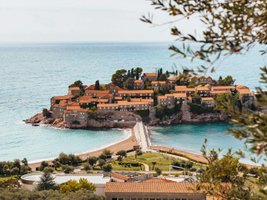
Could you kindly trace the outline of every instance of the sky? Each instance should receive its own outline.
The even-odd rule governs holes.
[[[168,16],[154,10],[149,1],[145,0],[0,0],[0,24],[1,28],[0,35],[0,42],[90,42],[119,42],[168,41],[172,41],[174,38],[170,36],[170,29],[171,25],[159,26],[152,26],[144,23],[139,20],[140,17],[149,13],[154,13],[154,20],[160,23],[170,19]],[[184,30],[192,30],[197,24],[190,24],[181,22]]]

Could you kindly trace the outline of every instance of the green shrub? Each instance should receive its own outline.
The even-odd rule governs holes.
[[[80,182],[74,181],[76,180],[71,180],[67,182],[60,185],[59,190],[62,194],[63,193],[75,192],[81,189],[87,190],[93,192],[96,190],[96,187],[91,183],[86,180],[88,179],[84,179],[82,178],[78,181]]]
[[[63,167],[63,169],[64,173],[68,174],[74,171],[74,167],[67,165]]]
[[[106,164],[104,164],[102,168],[104,172],[111,172],[112,170],[112,165],[108,163]]]

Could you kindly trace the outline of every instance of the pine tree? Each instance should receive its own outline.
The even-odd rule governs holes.
[[[49,173],[44,173],[40,179],[40,181],[38,185],[37,186],[37,190],[41,191],[42,190],[48,190],[53,189],[51,190],[55,189],[56,185],[56,183],[54,181],[54,177]]]
[[[100,90],[100,84],[98,79],[95,83],[95,90]]]

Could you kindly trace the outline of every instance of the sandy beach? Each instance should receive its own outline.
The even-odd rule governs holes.
[[[105,149],[109,150],[114,153],[119,152],[117,151],[124,150],[129,151],[133,149],[134,146],[138,145],[132,129],[131,132],[131,134],[125,139],[119,141],[115,143],[107,145],[107,146],[99,148],[100,149],[93,150],[86,152],[76,154],[74,154],[78,156],[83,160],[84,160],[91,156],[99,156],[102,152]],[[36,162],[31,162],[30,161],[29,166],[34,172],[38,166],[39,167],[42,161],[38,161]],[[47,160],[43,159],[49,163],[51,163],[53,159],[49,159]]]

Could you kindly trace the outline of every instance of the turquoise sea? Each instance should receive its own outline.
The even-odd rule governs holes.
[[[98,148],[127,137],[127,133],[121,130],[100,131],[90,130],[61,130],[45,127],[33,127],[25,124],[21,121],[42,110],[42,108],[49,107],[50,97],[56,95],[64,95],[67,91],[67,86],[76,80],[80,79],[86,84],[94,83],[97,78],[103,83],[109,82],[112,74],[116,69],[140,66],[146,71],[153,71],[160,66],[171,72],[173,68],[181,70],[181,66],[195,66],[185,59],[170,57],[171,53],[168,49],[169,43],[82,43],[62,44],[0,44],[0,160],[9,160],[27,157],[30,161],[54,157],[61,152],[76,153]],[[242,147],[243,143],[225,135],[227,124],[208,124],[206,125],[181,125],[164,128],[154,129],[152,136],[153,143],[173,146],[182,149],[198,152],[206,136],[214,147]],[[236,82],[246,84],[252,89],[258,85],[259,66],[266,64],[266,60],[260,56],[256,47],[249,54],[230,57],[217,62],[215,76],[231,74],[236,78]]]

